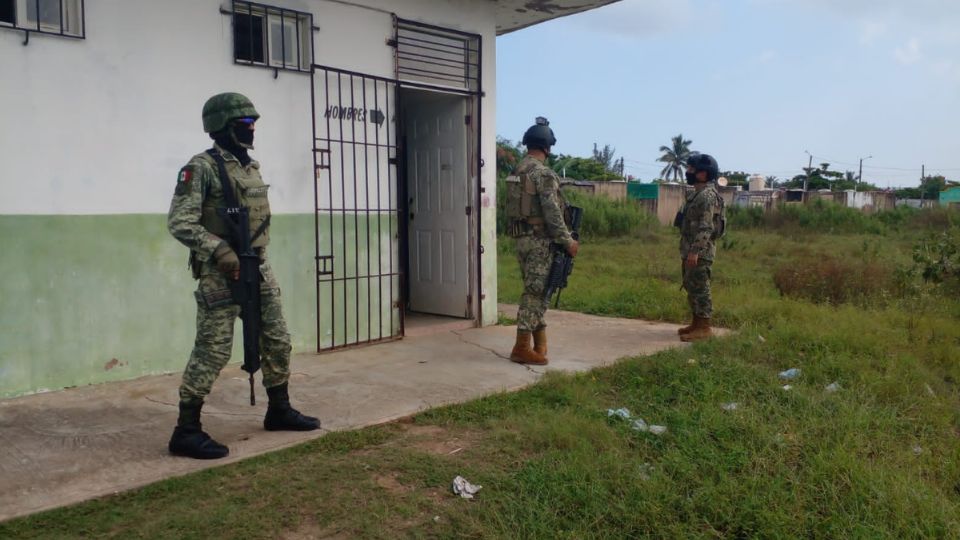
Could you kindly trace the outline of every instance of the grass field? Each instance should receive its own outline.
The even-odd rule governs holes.
[[[352,432],[334,433],[307,444],[96,501],[0,524],[0,538],[335,538],[458,537],[481,538],[959,538],[960,534],[960,309],[956,286],[924,283],[912,269],[915,244],[950,223],[921,223],[916,216],[832,226],[829,233],[794,219],[771,225],[750,214],[735,217],[751,229],[736,229],[722,240],[714,270],[715,323],[737,330],[731,336],[577,375],[551,375],[530,389],[430,411],[406,421]],[[599,314],[680,322],[688,316],[678,284],[679,262],[675,232],[636,222],[623,238],[586,238],[569,289],[563,293],[561,308]],[[500,299],[516,302],[520,286],[509,240],[500,241]],[[669,430],[664,435],[637,432],[605,411],[622,407]],[[484,486],[475,501],[460,500],[449,493],[449,482],[457,473]],[[802,370],[786,391],[777,373],[793,366]]]

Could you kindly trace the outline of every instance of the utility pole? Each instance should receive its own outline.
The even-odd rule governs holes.
[[[809,152],[805,150],[805,152],[809,156],[808,165],[805,171],[805,175],[803,187],[803,190],[805,193],[808,189],[808,184],[810,173],[812,169],[812,160],[813,156]]]
[[[873,157],[872,155],[869,156],[860,158],[859,161],[859,171],[857,181],[855,184],[855,190],[853,191],[857,191],[857,187],[861,182],[862,184],[862,166],[863,162],[865,159],[869,159]]]

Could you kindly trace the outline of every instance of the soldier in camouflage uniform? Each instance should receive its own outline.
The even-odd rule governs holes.
[[[710,284],[712,263],[716,254],[715,240],[720,234],[723,202],[715,187],[719,175],[718,164],[710,155],[694,153],[687,159],[686,183],[694,186],[694,191],[687,196],[681,225],[680,255],[682,262],[683,287],[687,292],[689,304],[693,314],[693,323],[678,330],[682,341],[695,341],[712,337],[710,321],[712,316],[712,304]]]
[[[206,152],[195,155],[180,171],[168,218],[168,229],[173,236],[190,249],[190,261],[194,278],[199,281],[195,296],[197,303],[197,328],[195,344],[184,372],[180,388],[179,418],[169,444],[171,454],[203,459],[213,459],[227,456],[228,448],[213,439],[201,429],[200,414],[203,402],[220,372],[230,359],[235,319],[240,315],[240,306],[234,303],[227,282],[239,278],[239,257],[229,242],[229,230],[216,210],[227,206],[215,157]],[[261,178],[258,162],[249,157],[248,150],[253,148],[254,124],[259,115],[250,101],[241,94],[223,93],[211,97],[203,107],[203,129],[215,142],[212,150],[223,159],[228,177],[240,205],[249,208],[251,243],[261,258],[261,346],[263,381],[270,401],[263,426],[268,430],[315,430],[321,425],[316,418],[303,415],[290,406],[287,388],[291,347],[290,337],[281,311],[280,290],[266,257],[266,247],[269,241],[269,223],[270,209],[267,194],[268,187]]]
[[[545,118],[540,117],[524,134],[523,141],[529,151],[514,171],[512,186],[508,195],[508,232],[515,240],[524,286],[517,317],[518,322],[517,337],[510,359],[521,364],[543,365],[548,363],[545,315],[549,299],[544,298],[544,290],[552,259],[552,244],[557,243],[575,258],[580,244],[573,239],[564,219],[566,205],[560,190],[560,181],[555,172],[545,165],[550,148],[557,141]],[[535,344],[531,348],[531,336]]]

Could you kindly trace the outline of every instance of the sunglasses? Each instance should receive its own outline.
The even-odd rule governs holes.
[[[243,117],[245,118],[238,118],[233,121],[235,122],[242,123],[248,125],[253,125],[256,121],[256,119],[248,117]]]

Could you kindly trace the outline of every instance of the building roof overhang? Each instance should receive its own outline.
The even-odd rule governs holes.
[[[590,10],[613,3],[620,0],[492,0],[495,4],[496,20],[496,35],[501,35],[550,20]]]

